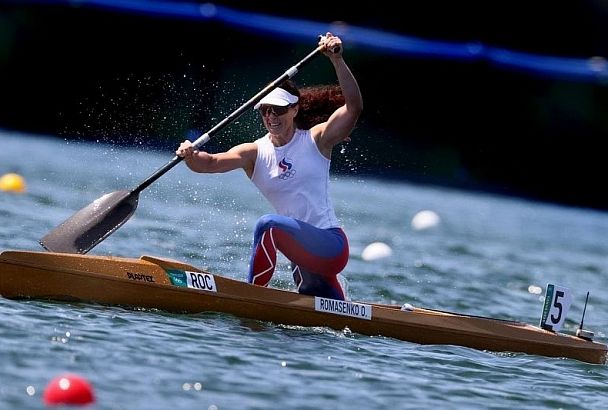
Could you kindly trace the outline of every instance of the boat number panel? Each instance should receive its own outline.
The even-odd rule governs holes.
[[[372,318],[372,306],[365,304],[319,297],[315,297],[315,310],[325,312],[346,316],[369,320]]]
[[[540,325],[543,329],[555,332],[560,331],[572,302],[572,293],[570,289],[565,287],[552,284],[548,284],[546,290],[545,301],[541,318]]]
[[[173,285],[181,287],[185,287],[198,290],[217,292],[214,276],[212,274],[206,273],[178,270],[166,270],[167,273]]]

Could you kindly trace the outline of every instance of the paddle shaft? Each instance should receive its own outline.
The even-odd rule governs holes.
[[[193,142],[194,148],[199,148],[205,144],[218,132],[244,114],[249,109],[255,105],[256,103],[286,80],[291,78],[297,74],[300,68],[309,62],[324,50],[324,46],[319,46],[296,64],[291,67],[280,76],[272,82],[241,106]],[[176,155],[173,159],[159,169],[139,185],[131,191],[131,195],[137,195],[184,159]]]
[[[44,248],[52,252],[85,254],[124,224],[132,215],[137,207],[140,192],[149,186],[168,171],[184,159],[176,155],[173,159],[131,191],[125,190],[114,192],[103,196],[79,211],[56,228],[43,237],[40,243]],[[302,66],[310,61],[324,50],[324,46],[318,46],[317,48],[275,80],[269,84],[244,104],[219,123],[198,138],[193,144],[197,148],[209,141],[212,136],[239,117],[284,81],[294,76]]]

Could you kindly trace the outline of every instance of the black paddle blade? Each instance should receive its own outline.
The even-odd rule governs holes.
[[[138,203],[138,195],[126,190],[106,194],[79,211],[41,239],[40,244],[47,250],[52,252],[85,254],[126,222],[134,212]]]

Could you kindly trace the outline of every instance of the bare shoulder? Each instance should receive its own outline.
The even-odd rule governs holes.
[[[244,143],[233,147],[225,153],[227,156],[236,162],[237,166],[243,169],[250,179],[251,178],[255,164],[257,156],[257,145],[254,143]]]
[[[323,122],[315,125],[312,127],[310,129],[311,136],[318,145],[325,129],[327,123]]]
[[[255,143],[251,142],[249,143],[245,143],[237,145],[231,148],[228,152],[234,153],[242,156],[249,159],[249,158],[253,157],[254,159],[257,154],[257,146]]]
[[[326,138],[326,134],[327,122],[323,122],[314,126],[310,129],[311,135],[317,146],[322,155],[329,159],[331,158],[332,149],[334,144],[330,139]]]

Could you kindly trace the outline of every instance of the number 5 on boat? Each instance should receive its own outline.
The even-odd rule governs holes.
[[[540,325],[541,328],[551,331],[556,332],[560,331],[571,305],[572,299],[572,295],[570,289],[560,286],[552,284],[547,284],[546,293]]]

